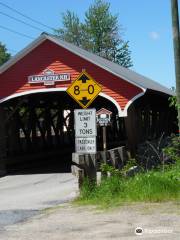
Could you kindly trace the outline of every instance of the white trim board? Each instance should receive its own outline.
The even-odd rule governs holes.
[[[129,106],[137,99],[144,95],[146,91],[142,92],[133,97],[130,101],[129,100],[125,107],[123,111],[124,112],[124,116],[125,116],[129,115],[127,114]]]
[[[7,97],[0,99],[0,103],[7,101],[14,98],[27,95],[31,94],[47,92],[59,92],[66,91],[67,89],[67,87],[61,87],[59,88],[42,89],[36,89],[22,92],[10,95]],[[107,99],[113,103],[116,107],[118,111],[119,115],[120,116],[122,112],[122,111],[118,103],[111,97],[104,93],[100,93],[99,95]]]
[[[42,89],[38,89],[26,91],[10,95],[10,96],[0,99],[0,103],[2,103],[9,100],[14,98],[31,94],[49,92],[65,92],[67,88],[68,87],[62,87],[58,88]],[[107,99],[115,105],[118,111],[118,116],[121,117],[127,117],[127,111],[130,105],[137,99],[145,94],[145,92],[143,92],[137,95],[130,100],[126,105],[123,111],[120,106],[116,100],[110,96],[102,92],[98,95]]]

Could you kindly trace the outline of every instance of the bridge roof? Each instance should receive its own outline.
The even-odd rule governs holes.
[[[45,40],[49,40],[62,47],[73,53],[90,62],[109,72],[114,75],[117,76],[134,85],[141,88],[144,92],[148,89],[164,93],[170,95],[175,95],[175,93],[171,90],[160,84],[130,69],[125,68],[104,58],[101,57],[87,51],[70,43],[60,40],[57,36],[46,34],[48,33],[42,33],[40,36],[25,48],[0,67],[0,74],[7,70],[9,68],[39,45]]]

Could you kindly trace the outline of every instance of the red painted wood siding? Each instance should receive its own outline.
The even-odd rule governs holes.
[[[36,89],[40,89],[49,88],[48,86],[33,84],[28,84],[28,75],[40,74],[47,68],[53,70],[57,73],[70,73],[72,81],[76,79],[80,72],[84,69],[99,83],[102,85],[103,93],[107,94],[116,100],[119,104],[123,110],[128,101],[138,94],[143,90],[135,86],[112,74],[90,62],[89,62],[65,49],[52,42],[46,39],[45,41],[16,63],[3,73],[0,76],[0,99],[7,97],[13,94],[27,91]],[[71,82],[69,81],[68,83],[60,82],[53,87],[57,87],[68,87]]]

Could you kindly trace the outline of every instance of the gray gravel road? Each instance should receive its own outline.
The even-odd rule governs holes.
[[[3,178],[0,178],[0,231],[3,231],[5,226],[10,225],[24,221],[33,216],[39,214],[40,210],[67,202],[75,197],[77,189],[76,178],[70,173],[59,173],[57,174],[45,174],[17,175],[7,176]]]
[[[180,203],[146,203],[126,204],[112,211],[102,211],[89,206],[81,207],[77,207],[68,202],[76,195],[77,189],[76,179],[70,174],[39,174],[37,175],[29,175],[9,176],[0,179],[0,240],[42,240],[82,240],[86,239],[89,240],[93,239],[98,240],[136,240],[140,239],[151,240],[157,239],[170,240],[180,240]],[[135,234],[135,229],[140,226],[143,230],[143,233],[140,237]]]
[[[152,204],[150,203],[130,204],[122,206],[111,211],[102,211],[89,206],[81,207],[75,207],[68,203],[48,210],[44,210],[41,215],[34,216],[23,223],[13,225],[5,227],[6,231],[3,231],[0,239],[7,240],[64,240],[113,240],[140,240],[180,240],[180,205],[177,203],[156,203]],[[140,226],[143,230],[142,235],[135,235],[135,229]]]

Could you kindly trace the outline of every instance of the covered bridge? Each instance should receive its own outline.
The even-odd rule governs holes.
[[[147,139],[151,139],[158,138],[162,132],[169,134],[176,130],[176,114],[173,109],[169,108],[168,98],[175,93],[165,87],[131,70],[127,69],[69,43],[65,42],[54,36],[43,33],[38,38],[0,67],[0,164],[0,171],[2,174],[7,170],[23,164],[48,156],[49,160],[54,155],[58,156],[58,161],[63,161],[63,154],[70,154],[74,149],[74,127],[73,110],[80,107],[66,92],[67,88],[77,77],[81,73],[83,69],[101,85],[102,91],[95,100],[89,107],[98,109],[105,108],[112,112],[112,124],[108,128],[108,148],[126,144],[133,153],[138,143],[142,142]],[[98,149],[101,149],[101,134],[98,134]],[[48,75],[52,75],[54,80],[49,82],[45,80]]]

